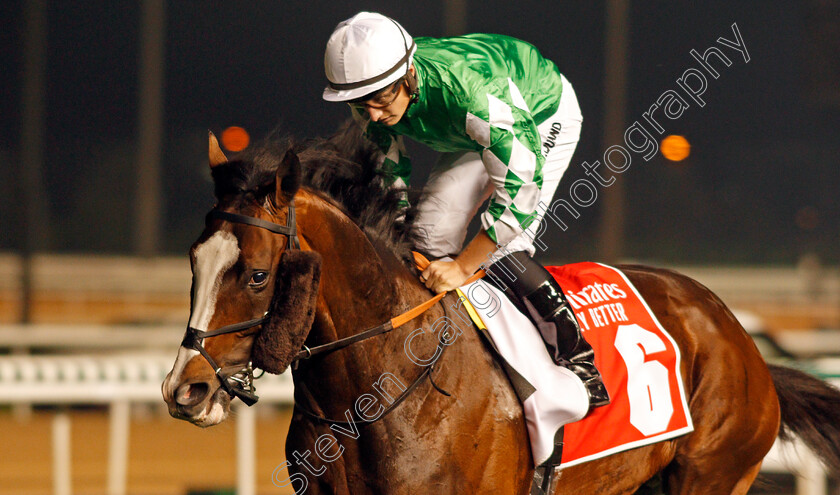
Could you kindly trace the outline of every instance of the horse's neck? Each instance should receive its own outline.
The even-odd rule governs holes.
[[[328,307],[337,333],[333,335],[322,335],[326,338],[340,338],[358,331],[358,324],[368,322],[374,325],[381,322],[382,317],[390,318],[392,310],[400,304],[401,295],[397,288],[399,284],[393,266],[386,267],[381,255],[363,232],[336,207],[318,196],[307,194],[299,209],[299,222],[304,243],[322,256],[321,279],[319,300]],[[352,330],[348,324],[357,325]]]
[[[377,249],[362,231],[335,206],[314,195],[308,194],[296,202],[299,206],[299,222],[304,243],[322,256],[321,281],[315,320],[307,345],[319,345],[350,336],[382,323],[430,296],[392,254]],[[397,337],[387,334],[374,337],[370,342],[360,343],[308,362],[306,374],[319,377],[308,381],[314,395],[323,397],[327,392],[332,395],[349,395],[336,401],[351,400],[362,390],[366,390],[364,381],[385,371],[396,371],[393,367],[406,359]],[[340,384],[334,384],[327,378],[343,373],[346,379]],[[375,354],[366,351],[372,344],[383,351]],[[360,382],[348,384],[346,377],[353,377]]]

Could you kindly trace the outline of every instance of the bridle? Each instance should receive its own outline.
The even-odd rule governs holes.
[[[238,332],[262,325],[268,318],[268,311],[262,317],[225,326],[221,328],[209,331],[202,331],[194,328],[188,327],[181,346],[198,351],[205,358],[212,368],[223,389],[232,397],[238,397],[248,406],[255,404],[259,398],[255,393],[254,380],[262,376],[254,377],[252,362],[248,362],[246,366],[233,373],[226,374],[205,349],[203,345],[203,338]],[[289,205],[286,225],[281,225],[253,217],[212,209],[206,217],[206,222],[216,219],[259,227],[288,237],[287,249],[300,249],[300,242],[296,231],[295,208],[292,200]]]
[[[224,390],[232,397],[238,397],[248,406],[255,404],[259,398],[255,393],[254,381],[263,375],[254,377],[252,361],[235,373],[225,374],[206,350],[201,342],[202,338],[237,332],[262,325],[270,316],[267,311],[262,317],[226,326],[212,331],[201,331],[189,326],[181,346],[196,350],[207,360]],[[363,340],[388,332],[412,320],[433,306],[449,292],[442,292],[424,302],[384,323],[347,337],[311,348],[306,346],[293,357],[291,363],[294,367],[300,361],[341,349]],[[207,221],[215,219],[259,227],[288,237],[287,249],[300,249],[300,243],[296,229],[294,201],[289,204],[286,226],[253,217],[212,209],[207,216]],[[411,385],[406,388],[400,395],[377,419],[381,419],[403,402],[424,379],[428,378],[436,390],[445,395],[450,395],[436,384],[431,374],[446,347],[444,347],[434,363],[430,364]],[[305,415],[319,422],[347,427],[351,422],[330,419],[310,411],[296,402],[296,407]],[[471,283],[484,275],[484,270],[479,270],[463,284]],[[370,420],[362,423],[369,424]]]

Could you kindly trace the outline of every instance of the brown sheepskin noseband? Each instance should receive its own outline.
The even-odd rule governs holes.
[[[313,323],[321,269],[321,257],[317,252],[296,250],[287,250],[281,256],[276,275],[275,290],[269,308],[268,318],[255,338],[251,355],[253,366],[274,374],[279,374],[286,370],[293,358],[301,349],[309,333]]]

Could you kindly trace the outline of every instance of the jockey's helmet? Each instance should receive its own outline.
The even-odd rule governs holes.
[[[328,101],[346,101],[357,100],[387,87],[406,75],[411,64],[416,47],[413,39],[402,26],[392,19],[377,13],[361,12],[337,25],[328,42],[325,54],[325,71],[328,83],[323,93],[323,98]]]

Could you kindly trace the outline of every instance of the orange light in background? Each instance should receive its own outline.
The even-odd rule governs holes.
[[[250,137],[247,131],[241,127],[231,126],[224,130],[221,135],[221,141],[223,146],[228,150],[234,152],[238,152],[244,150],[249,145]]]
[[[672,161],[680,161],[688,157],[690,153],[690,145],[685,137],[678,135],[669,135],[662,140],[660,150],[665,158]]]

